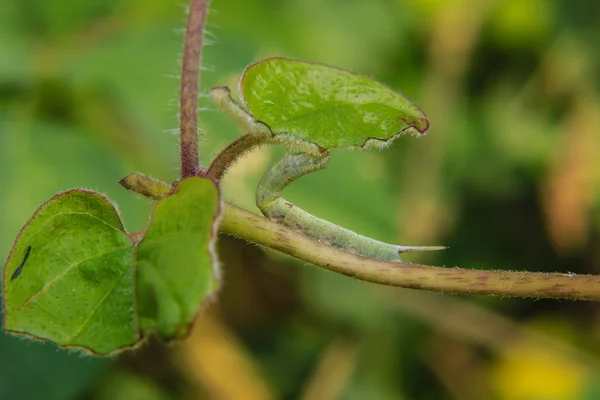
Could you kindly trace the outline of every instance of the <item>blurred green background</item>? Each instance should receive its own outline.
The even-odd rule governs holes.
[[[214,0],[208,26],[211,45],[205,48],[202,88],[234,83],[245,66],[263,57],[278,55],[328,63],[373,76],[415,99],[428,115],[432,126],[426,138],[402,138],[384,152],[334,152],[327,170],[302,179],[287,190],[287,198],[315,214],[380,240],[409,245],[448,244],[447,251],[410,257],[419,262],[467,268],[600,273],[600,49],[600,3],[595,1],[539,0]],[[352,280],[224,236],[219,240],[225,280],[220,297],[200,316],[189,340],[169,346],[153,342],[113,359],[94,358],[6,335],[0,335],[0,399],[501,399],[600,399],[600,308],[594,303],[450,296],[382,287]],[[116,182],[129,172],[140,171],[171,182],[178,175],[177,109],[179,64],[185,6],[173,0],[0,0],[0,258],[5,259],[17,232],[39,205],[58,191],[78,186],[103,192],[119,204],[130,232],[144,228],[152,204],[123,190]],[[255,184],[282,149],[265,148],[240,161],[223,182],[226,199],[253,210]],[[201,159],[204,164],[240,132],[203,97]]]

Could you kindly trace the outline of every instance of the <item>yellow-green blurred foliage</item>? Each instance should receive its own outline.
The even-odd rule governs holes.
[[[450,245],[448,251],[418,256],[418,261],[467,268],[600,273],[600,50],[600,3],[592,0],[214,0],[208,26],[211,46],[205,48],[202,88],[234,83],[245,66],[263,57],[278,55],[328,63],[370,75],[413,97],[429,116],[431,128],[426,138],[402,138],[384,152],[335,152],[326,171],[302,179],[287,190],[288,198],[319,216],[378,239],[408,245]],[[152,342],[139,351],[110,360],[80,357],[52,346],[0,335],[0,399],[276,399],[599,399],[600,309],[595,304],[538,300],[454,297],[378,287],[327,272],[223,236],[220,242],[225,282],[219,299],[201,316],[188,341],[168,347]],[[151,205],[118,187],[117,180],[135,170],[172,182],[177,176],[177,83],[185,7],[175,0],[0,0],[0,258],[5,258],[18,231],[39,204],[58,191],[78,186],[101,191],[119,204],[130,231],[144,228]],[[240,161],[223,182],[226,199],[253,210],[254,189],[261,176],[282,149],[265,148]],[[203,165],[240,132],[203,97],[201,157]]]

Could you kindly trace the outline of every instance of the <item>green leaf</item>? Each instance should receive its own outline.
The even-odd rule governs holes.
[[[115,208],[106,198],[97,193],[76,189],[56,195],[37,210],[18,236],[5,266],[3,276],[4,316],[4,328],[8,331],[25,334],[52,341],[64,346],[83,348],[98,354],[104,354],[133,344],[139,339],[135,312],[135,297],[133,291],[133,266],[134,248]]]
[[[141,329],[156,331],[162,339],[179,338],[185,335],[203,303],[218,287],[219,270],[217,258],[213,250],[217,230],[216,221],[220,212],[219,190],[211,179],[193,177],[183,180],[176,186],[172,195],[161,200],[157,203],[148,229],[138,247],[137,256],[137,284],[138,308]]]
[[[252,65],[245,70],[241,80],[241,92],[245,104],[256,120],[265,123],[280,140],[297,145],[299,141],[315,144],[324,149],[363,147],[381,147],[402,133],[409,132],[422,134],[430,127],[426,116],[414,103],[399,93],[382,84],[360,74],[320,64],[280,58],[270,58]]]

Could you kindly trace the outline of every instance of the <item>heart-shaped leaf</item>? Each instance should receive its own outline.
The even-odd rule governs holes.
[[[98,354],[104,354],[134,344],[138,339],[138,334],[133,287],[134,246],[125,230],[115,207],[104,197],[97,193],[76,189],[56,195],[37,210],[18,236],[5,266],[3,278],[4,314],[4,328],[11,332],[25,334],[52,341],[64,346],[84,348]]]
[[[156,331],[162,339],[178,338],[185,335],[204,301],[218,288],[219,278],[218,262],[213,248],[217,231],[216,223],[220,210],[219,190],[211,179],[195,177],[183,180],[177,184],[172,194],[157,203],[149,226],[137,249],[137,286],[138,308],[141,329]]]
[[[265,123],[280,141],[291,146],[298,145],[301,140],[328,150],[334,148],[381,147],[402,133],[409,132],[422,134],[428,129],[429,123],[424,113],[411,101],[401,94],[380,83],[360,74],[320,64],[281,58],[271,58],[259,62],[248,67],[243,74],[240,84],[243,101],[256,120]]]

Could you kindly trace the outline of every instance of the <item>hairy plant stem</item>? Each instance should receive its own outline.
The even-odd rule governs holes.
[[[386,285],[450,293],[544,298],[559,298],[585,300],[600,300],[600,276],[553,273],[541,273],[506,271],[494,271],[439,267],[426,265],[389,262],[361,257],[318,242],[275,222],[230,204],[226,204],[220,227],[221,231],[257,244],[272,248],[299,259],[329,270],[365,281]]]
[[[600,301],[600,276],[575,274],[477,270],[403,263],[371,259],[352,254],[310,238],[285,226],[231,204],[225,202],[219,231],[256,244],[271,248],[323,268],[361,280],[384,285],[460,294],[492,295],[516,297],[557,298]],[[126,188],[154,199],[159,199],[168,195],[171,187],[166,183],[151,178],[145,179],[136,173],[135,180],[124,178],[120,183]],[[131,181],[136,184],[126,184]]]
[[[216,156],[204,175],[218,182],[219,182],[225,173],[237,160],[245,155],[267,140],[266,136],[253,134],[245,134],[231,143]]]
[[[198,138],[198,98],[199,68],[201,60],[203,32],[210,0],[191,0],[185,39],[182,66],[180,98],[180,140],[181,162],[181,178],[193,176],[199,171]]]

